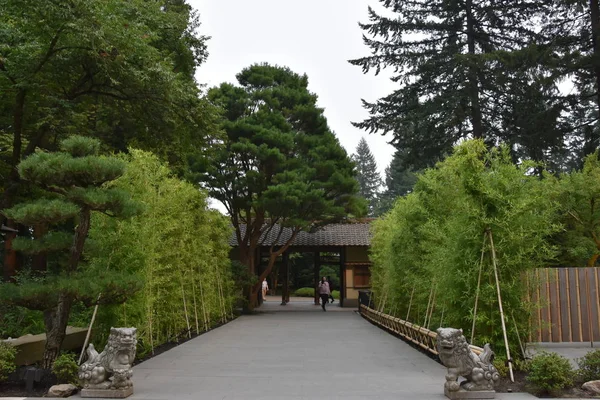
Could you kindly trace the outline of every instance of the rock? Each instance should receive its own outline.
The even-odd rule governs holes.
[[[582,389],[586,390],[594,394],[599,395],[600,395],[600,380],[596,380],[592,381],[588,381],[582,385]]]
[[[58,384],[60,385],[55,385],[50,388],[46,396],[49,397],[68,397],[72,395],[78,391],[77,387],[71,384]]]

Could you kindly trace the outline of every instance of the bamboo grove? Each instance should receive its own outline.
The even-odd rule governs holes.
[[[216,211],[207,209],[207,196],[191,184],[173,177],[166,166],[150,153],[131,149],[130,156],[124,156],[128,162],[127,173],[114,183],[116,187],[129,191],[133,198],[143,204],[144,210],[142,214],[130,220],[116,220],[103,215],[96,215],[90,235],[94,247],[101,250],[93,259],[93,268],[99,273],[108,269],[124,270],[136,274],[144,284],[141,290],[121,305],[110,306],[100,309],[97,330],[101,335],[109,330],[109,326],[134,326],[138,328],[139,351],[142,356],[163,343],[207,330],[232,318],[234,296],[230,268],[228,239],[231,233],[227,218]]]
[[[452,155],[420,175],[412,193],[398,199],[390,212],[374,223],[372,247],[372,285],[377,309],[434,330],[440,326],[462,327],[467,337],[472,337],[475,344],[492,343],[497,350],[504,347],[493,262],[497,263],[499,283],[509,341],[514,354],[520,354],[519,344],[529,333],[531,312],[544,305],[528,301],[527,290],[537,284],[526,271],[549,266],[585,266],[598,258],[597,232],[585,228],[597,226],[600,214],[592,207],[600,195],[598,183],[600,168],[596,153],[587,157],[584,169],[557,177],[545,173],[542,179],[537,173],[539,165],[529,162],[514,165],[507,148],[488,149],[483,141],[472,140],[455,147]]]

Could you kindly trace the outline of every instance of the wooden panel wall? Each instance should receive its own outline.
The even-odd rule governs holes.
[[[539,306],[535,308],[531,319],[532,327],[532,333],[529,338],[529,342],[581,342],[600,341],[600,268],[548,268],[534,270],[528,278],[530,300]]]

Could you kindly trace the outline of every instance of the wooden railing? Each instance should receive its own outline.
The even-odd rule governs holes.
[[[360,304],[360,314],[365,318],[377,325],[398,335],[405,340],[412,343],[437,356],[438,352],[436,347],[437,333],[426,328],[387,314],[382,313],[363,304]],[[480,347],[470,345],[470,347],[476,354],[480,354],[484,350]]]

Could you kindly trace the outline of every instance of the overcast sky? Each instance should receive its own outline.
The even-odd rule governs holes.
[[[386,142],[391,138],[368,133],[352,126],[350,122],[363,120],[369,114],[362,108],[361,98],[372,101],[390,93],[394,90],[395,84],[382,74],[376,77],[372,72],[364,76],[360,67],[349,64],[347,60],[368,55],[370,50],[362,43],[362,32],[357,22],[367,22],[367,6],[379,9],[378,0],[189,0],[190,4],[199,11],[202,24],[200,33],[212,37],[208,43],[209,56],[207,62],[200,67],[197,73],[197,81],[212,87],[224,82],[235,82],[235,75],[244,68],[256,63],[266,62],[288,67],[295,72],[308,74],[309,89],[319,97],[318,105],[324,108],[329,125],[349,154],[354,153],[361,136],[365,137],[376,160],[383,179],[385,167],[390,163],[394,148]]]

